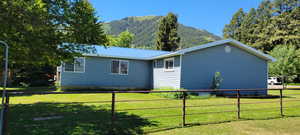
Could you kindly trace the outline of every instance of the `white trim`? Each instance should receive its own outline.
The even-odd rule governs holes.
[[[85,57],[75,57],[73,63],[73,67],[74,65],[73,69],[74,67],[73,71],[66,71],[65,68],[65,62],[61,65],[63,65],[63,72],[72,73],[85,73],[85,65],[86,61],[85,63]],[[75,64],[75,59],[78,58],[82,58],[83,60],[83,71],[76,71],[75,68],[76,67]]]
[[[164,59],[164,72],[173,72],[174,70],[175,60],[173,56],[172,58],[168,58]],[[170,69],[166,69],[166,61],[170,61],[171,59],[173,62],[172,68]]]
[[[181,90],[181,81],[182,67],[182,58],[183,54],[181,54],[180,56],[180,60],[179,73],[180,71],[179,76],[179,87]]]

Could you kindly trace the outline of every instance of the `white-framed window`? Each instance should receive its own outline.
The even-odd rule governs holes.
[[[174,58],[167,58],[169,59],[164,59],[164,69],[167,71],[172,71],[174,68]]]
[[[73,58],[75,59],[71,62],[65,62],[64,65],[64,72],[76,72],[81,73],[85,72],[85,58],[83,57],[76,57],[78,58]]]
[[[125,60],[112,60],[111,63],[111,73],[113,74],[128,75],[129,67],[129,61]]]

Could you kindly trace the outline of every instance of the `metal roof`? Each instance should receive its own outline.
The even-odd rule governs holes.
[[[93,47],[94,51],[91,53],[85,53],[82,55],[89,56],[94,56],[105,57],[120,58],[131,59],[148,60],[154,57],[170,53],[171,52],[166,51],[150,50],[133,48],[129,48],[110,46],[109,47],[99,46],[93,45]]]
[[[272,62],[276,61],[276,59],[269,55],[263,53],[253,48],[235,40],[231,39],[224,39],[226,40],[221,40],[197,46],[179,50],[174,52],[165,51],[151,50],[132,48],[128,48],[118,47],[110,46],[112,47],[97,46],[95,45],[93,46],[95,51],[92,53],[86,53],[82,55],[89,56],[109,57],[116,58],[132,59],[145,60],[150,60],[164,58],[178,55],[182,55],[189,52],[195,51],[212,47],[225,44],[227,43],[234,46],[239,48],[254,55],[259,57],[268,61],[272,61]]]

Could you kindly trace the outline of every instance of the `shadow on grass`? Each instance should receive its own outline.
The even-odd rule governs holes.
[[[78,104],[62,104],[40,103],[35,104],[17,105],[11,105],[9,111],[9,133],[12,135],[111,135],[112,128],[111,125],[111,111],[104,108],[108,106],[94,106]],[[136,115],[128,114],[124,112],[117,112],[116,116],[120,118],[122,117],[126,117],[126,120],[117,120],[115,123],[115,134],[119,135],[123,135],[144,134],[142,128],[146,126],[156,126],[155,122],[144,119]],[[33,120],[37,118],[45,119],[43,120]]]

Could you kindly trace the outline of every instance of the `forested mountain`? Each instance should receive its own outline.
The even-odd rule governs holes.
[[[156,34],[159,21],[162,17],[163,16],[143,16],[141,17],[127,17],[123,19],[109,22],[104,24],[105,31],[109,34],[113,35],[117,35],[122,32],[127,30],[135,35],[135,37],[133,41],[133,45],[134,47],[143,48],[155,48],[155,40]],[[185,26],[181,24],[180,23],[178,30],[179,35],[181,39],[180,45],[184,48],[197,45],[204,43],[221,39],[221,38],[210,33],[204,30],[197,29],[192,27]]]

